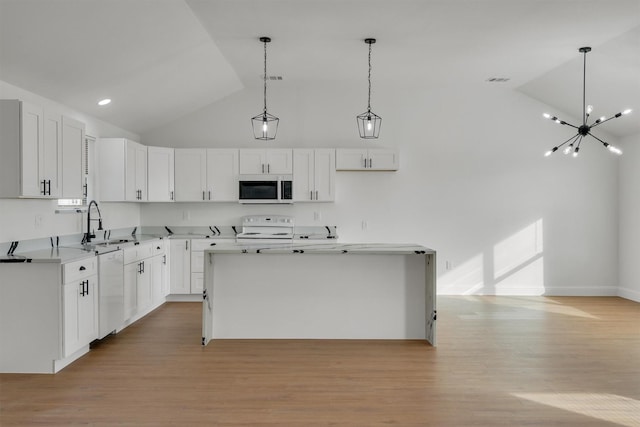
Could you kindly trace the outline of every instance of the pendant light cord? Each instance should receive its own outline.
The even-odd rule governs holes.
[[[583,125],[586,125],[587,120],[586,111],[586,59],[587,51],[582,52],[584,56],[583,65]]]
[[[371,95],[371,69],[372,71],[371,62],[372,44],[373,43],[369,42],[368,63],[368,111],[372,110],[371,109],[370,103]]]
[[[266,116],[267,110],[267,43],[265,40],[264,45],[264,112]]]

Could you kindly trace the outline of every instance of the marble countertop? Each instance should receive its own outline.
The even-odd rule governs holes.
[[[59,247],[54,247],[54,248],[35,250],[1,257],[5,260],[12,260],[33,263],[44,263],[48,262],[55,263],[67,263],[87,258],[94,257],[96,253],[81,248]]]
[[[435,254],[434,250],[415,244],[389,243],[339,243],[335,242],[327,243],[317,243],[309,244],[294,242],[296,243],[253,243],[249,244],[245,243],[220,243],[206,250],[206,252],[217,254],[242,254],[246,253],[253,254],[259,253],[270,254],[380,254],[398,255],[421,254]]]

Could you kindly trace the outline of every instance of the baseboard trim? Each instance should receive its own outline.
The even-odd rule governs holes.
[[[618,291],[618,296],[627,299],[637,302],[640,302],[640,291],[632,289],[626,288],[619,288]]]
[[[490,289],[482,288],[473,289],[469,292],[438,292],[437,295],[483,295],[506,296],[621,296],[618,287],[608,286],[606,287],[549,287],[545,288],[537,287],[517,287],[509,288],[503,287]]]

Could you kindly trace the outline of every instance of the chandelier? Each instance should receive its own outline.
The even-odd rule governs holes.
[[[364,139],[378,139],[382,118],[371,111],[371,60],[372,44],[376,42],[376,39],[372,38],[368,38],[363,41],[369,45],[368,62],[368,100],[367,111],[357,116],[357,120],[360,137]]]
[[[279,118],[268,113],[267,110],[267,43],[271,42],[270,37],[260,37],[259,39],[264,45],[264,103],[263,112],[255,116],[251,120],[255,139],[262,140],[271,140],[275,139],[279,122]]]
[[[559,124],[569,126],[577,130],[577,133],[570,138],[545,153],[545,156],[549,156],[556,151],[566,145],[563,151],[566,154],[572,153],[573,157],[577,157],[579,152],[581,142],[586,136],[590,136],[597,140],[612,152],[619,155],[623,153],[621,150],[599,138],[591,133],[592,129],[606,122],[624,115],[631,113],[632,109],[627,109],[610,117],[603,116],[588,124],[588,121],[593,110],[591,105],[586,106],[586,54],[591,51],[591,47],[580,47],[579,52],[583,53],[583,98],[582,125],[576,126],[547,113],[542,114],[544,117],[553,121]]]

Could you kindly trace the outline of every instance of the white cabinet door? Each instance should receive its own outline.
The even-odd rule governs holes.
[[[174,200],[174,149],[161,147],[147,147],[147,191],[148,201],[157,202],[166,202]]]
[[[63,286],[63,350],[64,357],[69,356],[98,337],[98,314],[97,307],[98,303],[97,280],[97,276],[93,275],[80,280],[67,283]]]
[[[217,201],[227,201],[238,202],[238,182],[237,178],[239,165],[239,151],[236,149],[207,149],[206,157],[207,159],[207,191],[208,200]]]
[[[172,239],[170,242],[170,270],[170,294],[189,294],[191,291],[190,279],[191,281],[190,244],[190,240],[186,239]]]
[[[297,202],[302,201],[309,201],[313,200],[314,190],[315,192],[314,175],[314,154],[312,149],[295,149],[293,152],[293,200]]]
[[[336,149],[336,170],[351,170],[394,171],[399,169],[399,155],[397,150],[391,149]]]
[[[175,201],[201,201],[205,200],[207,188],[207,158],[206,149],[175,149]]]
[[[240,149],[240,165],[239,170],[240,174],[293,174],[293,156],[292,149]]]
[[[166,255],[162,254],[163,255],[157,255],[150,259],[151,269],[151,286],[152,300],[153,304],[159,303],[165,298],[168,293],[168,285]]]
[[[41,158],[41,169],[39,174],[45,182],[45,188],[47,195],[54,197],[60,197],[61,192],[63,169],[63,138],[62,134],[63,124],[63,117],[59,114],[46,111],[44,119],[44,131]]]
[[[99,319],[98,298],[98,280],[96,275],[84,279],[87,281],[85,295],[80,297],[78,303],[78,334],[80,343],[82,346],[90,344],[94,340],[98,338],[98,323]]]
[[[336,170],[365,170],[365,159],[368,163],[368,154],[366,149],[336,149]]]
[[[265,150],[261,149],[239,149],[239,174],[261,174],[266,173],[265,168]]]
[[[152,273],[152,262],[150,257],[149,259],[142,260],[135,264],[138,266],[138,271],[136,285],[136,314],[144,311],[150,307],[153,300],[152,291],[152,283],[151,279]]]
[[[335,150],[331,149],[296,149],[294,152],[293,180],[294,190],[293,196],[295,201],[334,201],[335,175]]]
[[[369,165],[369,170],[398,170],[399,166],[399,158],[397,150],[387,149],[368,149]]]
[[[292,149],[266,149],[266,155],[267,173],[272,174],[292,174],[293,170],[292,153]]]
[[[335,150],[331,149],[316,149],[314,152],[314,178],[315,192],[313,195],[315,201],[333,201],[335,198],[335,174],[336,170],[335,165]]]
[[[126,140],[125,179],[125,187],[126,185],[125,198],[126,201],[143,201],[147,200],[147,187],[146,183],[147,177],[147,148],[137,142]]]
[[[83,199],[83,182],[82,157],[85,134],[85,124],[76,120],[66,117],[62,117],[62,159],[61,166],[62,170],[61,175],[62,186],[61,194],[62,198],[79,199]]]
[[[22,102],[21,105],[21,172],[22,184],[21,195],[25,197],[37,197],[44,196],[45,188],[45,177],[41,176],[40,160],[43,147],[44,112],[42,107],[37,106]]]
[[[137,308],[137,285],[136,285],[138,273],[138,262],[127,264],[124,265],[124,319],[125,321],[131,318],[135,315]]]

